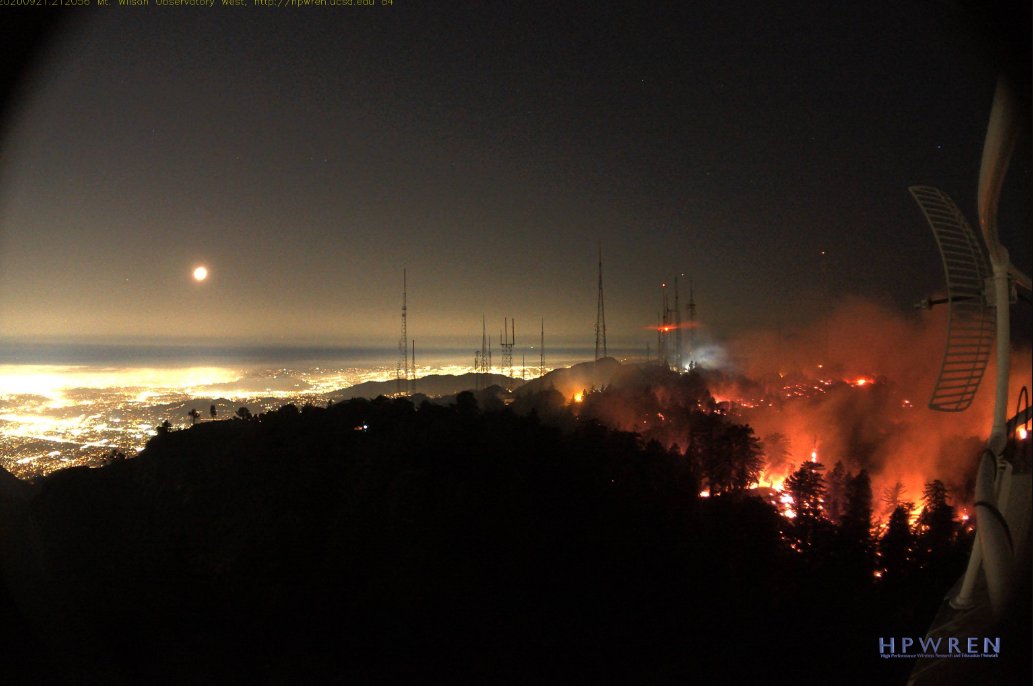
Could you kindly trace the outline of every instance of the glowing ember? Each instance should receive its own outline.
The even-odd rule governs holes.
[[[709,489],[705,489],[699,492],[699,497],[704,498],[709,498],[710,496],[710,491]]]
[[[573,399],[575,403],[579,403],[583,402],[584,398],[584,393],[581,391],[574,393]]]

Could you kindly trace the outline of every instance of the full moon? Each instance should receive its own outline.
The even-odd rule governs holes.
[[[193,273],[193,277],[197,282],[201,282],[205,280],[208,275],[208,269],[204,266],[199,266],[194,269]]]

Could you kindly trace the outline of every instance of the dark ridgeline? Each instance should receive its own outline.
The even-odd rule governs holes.
[[[811,517],[804,531],[760,499],[746,496],[740,471],[724,469],[721,496],[698,497],[710,452],[744,445],[743,469],[749,470],[752,431],[723,416],[696,375],[668,379],[664,392],[607,389],[588,393],[577,419],[556,390],[519,397],[509,409],[482,410],[472,393],[460,393],[451,406],[387,399],[342,401],[327,408],[286,406],[277,411],[159,433],[139,456],[98,469],[70,469],[41,480],[30,493],[16,483],[2,493],[4,571],[2,637],[18,650],[0,661],[13,682],[137,683],[428,683],[432,681],[550,683],[904,683],[912,662],[877,659],[877,636],[922,635],[944,591],[961,571],[964,544],[941,508],[927,520],[942,550],[907,563],[908,539],[884,542],[893,577],[877,583],[872,575],[871,494],[866,475],[846,475],[840,524]],[[649,408],[656,397],[681,398],[665,405],[672,422],[689,422],[687,454],[591,420],[633,405]],[[934,490],[929,501],[943,508],[942,491]]]

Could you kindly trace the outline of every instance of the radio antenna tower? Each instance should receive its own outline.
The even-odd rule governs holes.
[[[690,352],[689,369],[697,367],[696,354],[696,348],[697,344],[696,331],[697,326],[696,317],[696,305],[694,300],[693,283],[692,277],[690,275],[690,290],[688,307],[689,327],[689,340]]]
[[[820,268],[822,284],[823,310],[824,327],[823,334],[823,345],[821,365],[827,367],[830,363],[830,335],[831,301],[828,280],[828,258],[826,250],[820,250]]]
[[[407,293],[406,270],[403,268],[403,293],[401,313],[401,335],[399,341],[399,356],[396,368],[396,392],[400,395],[409,393],[410,370],[409,355],[409,344],[407,336]]]
[[[545,373],[544,340],[544,318],[542,318],[541,323],[540,353],[539,377],[543,377]]]
[[[602,357],[607,357],[606,332],[604,304],[603,278],[601,248],[601,241],[599,244],[598,279],[597,320],[595,328],[595,360],[600,359],[600,344],[602,351]]]
[[[683,371],[681,318],[679,300],[679,284],[678,275],[675,275],[674,284],[674,316],[675,338],[675,361],[676,369],[679,373]]]
[[[512,378],[513,354],[513,349],[515,342],[515,318],[510,326],[509,320],[504,317],[504,333],[500,335],[500,344],[502,348],[502,366],[506,371],[506,375]]]
[[[482,313],[482,338],[480,351],[475,352],[475,363],[474,367],[475,375],[475,390],[480,390],[480,386],[482,378],[482,374],[490,373],[490,347],[489,340],[486,333],[486,323],[484,315]]]
[[[669,321],[670,317],[670,312],[666,282],[661,282],[661,297],[660,320],[658,326],[658,362],[665,367],[669,367],[668,334],[670,327]]]

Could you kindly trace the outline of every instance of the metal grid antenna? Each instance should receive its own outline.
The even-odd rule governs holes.
[[[929,405],[931,409],[950,412],[961,412],[971,405],[988,363],[995,333],[995,310],[987,304],[985,295],[986,281],[991,275],[990,265],[980,242],[951,198],[937,188],[913,185],[909,190],[927,219],[939,247],[945,271],[949,307],[947,339],[939,377]],[[925,307],[934,303],[926,300]]]
[[[504,318],[504,330],[500,335],[500,345],[502,349],[502,366],[505,370],[505,374],[512,379],[513,355],[513,350],[515,343],[515,319],[511,320]]]

